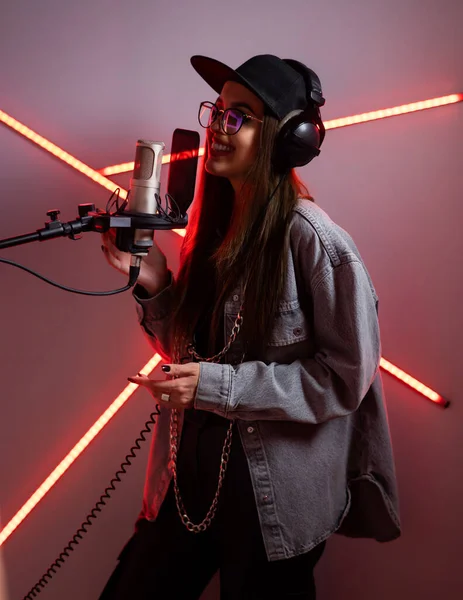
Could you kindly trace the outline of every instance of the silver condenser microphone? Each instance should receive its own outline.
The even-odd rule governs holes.
[[[122,215],[132,217],[132,225],[129,229],[121,228],[116,231],[116,246],[121,250],[142,257],[147,255],[153,243],[154,228],[146,229],[138,228],[143,226],[143,222],[148,223],[149,219],[157,214],[160,200],[160,186],[162,159],[165,146],[164,142],[158,142],[143,140],[137,140],[133,175],[130,181],[130,189],[127,206]]]

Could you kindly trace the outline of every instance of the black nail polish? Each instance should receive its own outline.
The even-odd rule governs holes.
[[[164,365],[161,367],[163,372],[169,372],[171,371],[171,367],[168,365]]]

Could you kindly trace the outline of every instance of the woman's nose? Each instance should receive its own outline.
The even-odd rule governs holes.
[[[210,127],[211,130],[215,132],[219,132],[221,128],[220,125],[222,117],[222,113],[219,113],[217,117],[213,122]]]

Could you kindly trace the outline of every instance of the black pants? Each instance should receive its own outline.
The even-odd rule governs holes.
[[[235,428],[230,459],[216,515],[212,525],[204,532],[196,534],[188,531],[180,521],[171,486],[156,521],[141,520],[137,523],[136,531],[119,556],[119,562],[99,600],[198,600],[216,571],[220,569],[221,600],[315,600],[313,569],[324,551],[324,542],[310,552],[293,558],[269,562],[266,556],[245,455]],[[186,424],[179,453],[187,447],[189,452],[183,452],[183,464],[179,463],[179,486],[185,501],[186,509],[195,522],[199,522],[205,515],[213,497],[217,480],[220,447],[223,442],[225,431],[224,425],[217,421],[202,428],[198,444],[198,430],[194,425]],[[187,481],[187,476],[182,477],[187,471],[195,476]],[[200,481],[202,494],[197,494]],[[218,448],[219,452],[211,452],[211,448]]]

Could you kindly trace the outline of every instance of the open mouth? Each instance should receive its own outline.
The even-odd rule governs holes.
[[[211,155],[215,156],[220,155],[226,155],[231,153],[235,150],[232,146],[224,144],[217,142],[212,142],[210,146],[210,151]]]

